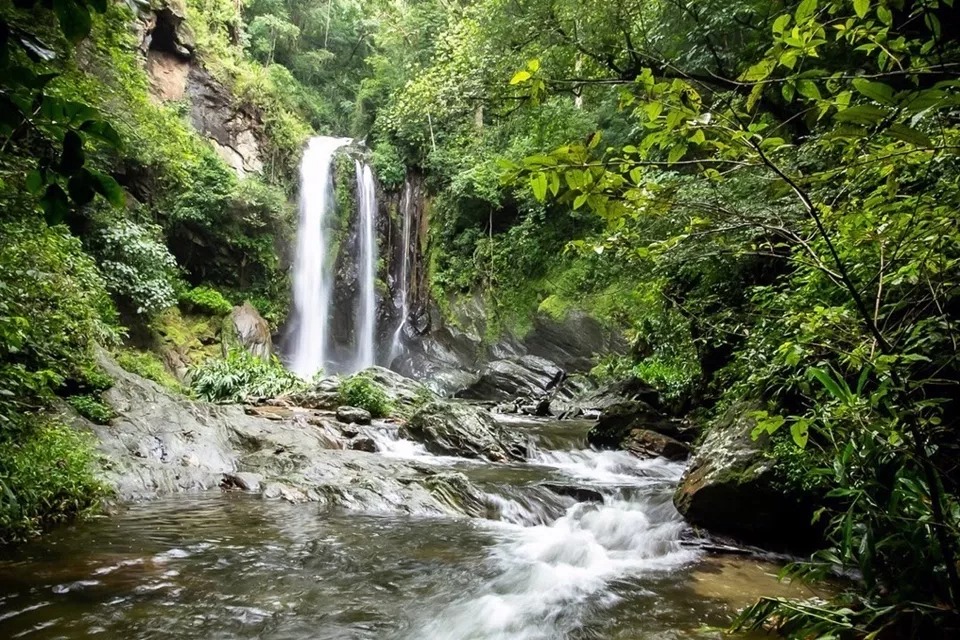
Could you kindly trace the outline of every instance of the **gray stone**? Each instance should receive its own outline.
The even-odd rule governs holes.
[[[200,403],[172,393],[153,382],[123,370],[103,352],[99,362],[116,383],[104,396],[118,415],[109,425],[96,425],[74,415],[74,426],[90,431],[98,440],[102,461],[98,474],[121,500],[147,499],[179,492],[216,489],[227,476],[251,485],[256,475],[263,495],[295,502],[308,501],[360,511],[431,514],[465,514],[435,494],[433,471],[411,462],[350,450],[344,436],[325,422],[296,411],[291,417],[273,421],[245,413],[242,406]]]
[[[372,416],[369,411],[361,408],[346,406],[339,406],[336,411],[336,417],[339,422],[348,423],[353,423],[361,425],[369,425],[372,421]]]
[[[638,456],[645,457],[654,457],[661,456],[670,460],[681,460],[687,458],[690,452],[689,446],[669,436],[646,429],[633,429],[622,444],[622,448]]]
[[[402,437],[423,443],[427,450],[440,455],[451,455],[472,458],[483,458],[493,461],[524,460],[527,452],[526,444],[515,434],[502,428],[486,409],[462,403],[436,401],[428,404],[415,413],[405,425],[401,426],[399,432]]]
[[[265,362],[270,360],[272,353],[272,342],[269,324],[249,302],[245,302],[241,305],[234,307],[230,314],[224,319],[221,335],[222,352],[225,358],[231,348],[239,347]]]
[[[259,492],[263,478],[260,474],[245,472],[225,473],[221,485],[222,488],[236,488],[244,491],[255,492]]]
[[[362,451],[370,453],[376,453],[378,450],[376,443],[372,438],[364,436],[352,438],[348,445],[351,450]]]
[[[786,546],[808,547],[818,536],[811,522],[816,500],[810,496],[791,494],[776,478],[772,459],[766,452],[766,438],[755,440],[750,436],[756,421],[749,416],[755,407],[743,404],[733,406],[706,429],[706,436],[694,454],[674,496],[675,505],[688,521],[717,533],[729,535],[745,542],[761,544],[767,547]]]

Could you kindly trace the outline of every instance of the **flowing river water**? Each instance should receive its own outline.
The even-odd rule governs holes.
[[[478,639],[674,639],[719,637],[708,627],[728,624],[731,614],[761,594],[806,595],[801,588],[778,584],[771,575],[777,567],[749,557],[709,557],[691,540],[670,500],[683,466],[660,459],[642,460],[621,452],[589,450],[584,441],[587,423],[511,420],[506,427],[522,431],[533,445],[528,463],[498,464],[433,456],[415,443],[398,439],[394,426],[378,425],[367,429],[384,455],[411,458],[418,464],[455,468],[484,490],[484,518],[368,514],[285,503],[240,493],[187,494],[125,507],[119,514],[82,523],[5,553],[0,560],[0,638],[132,638],[316,640],[323,639],[457,640]]]

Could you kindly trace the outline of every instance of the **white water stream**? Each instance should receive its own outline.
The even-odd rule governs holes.
[[[350,142],[347,138],[315,137],[310,140],[301,162],[300,210],[293,278],[293,329],[290,368],[300,376],[309,378],[326,366],[333,278],[329,249],[330,242],[329,229],[336,221],[333,198],[332,161],[335,152]]]
[[[392,337],[389,359],[390,363],[399,355],[403,330],[406,324],[409,313],[409,285],[411,262],[412,201],[413,195],[411,182],[407,180],[404,186],[404,190],[401,201],[401,213],[403,217],[402,228],[401,249],[402,247],[400,282],[401,309],[400,322]]]
[[[376,231],[376,185],[370,166],[356,161],[358,253],[357,257],[358,291],[354,313],[354,339],[347,354],[342,347],[334,355],[330,327],[334,314],[335,264],[337,256],[331,252],[339,219],[335,210],[332,162],[337,151],[351,142],[349,138],[315,137],[309,141],[301,163],[300,209],[293,277],[293,306],[289,354],[289,367],[303,378],[309,378],[322,370],[348,372],[372,366],[376,360],[376,298],[375,285],[377,262]]]
[[[357,180],[358,220],[359,233],[358,278],[359,299],[356,316],[356,352],[353,362],[353,370],[359,370],[374,365],[376,357],[376,297],[375,287],[377,260],[376,231],[375,224],[377,210],[376,193],[376,186],[370,165],[356,161]]]

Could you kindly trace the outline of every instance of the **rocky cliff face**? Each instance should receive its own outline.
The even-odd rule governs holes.
[[[260,114],[250,106],[238,102],[228,90],[205,70],[195,54],[194,36],[186,19],[186,12],[179,0],[165,0],[159,7],[140,14],[136,27],[145,66],[150,79],[153,99],[162,102],[188,100],[191,121],[196,130],[208,138],[221,158],[234,169],[239,177],[263,171],[262,151],[263,123]]]

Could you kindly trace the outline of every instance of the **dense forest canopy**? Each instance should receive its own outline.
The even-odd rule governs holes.
[[[209,317],[249,299],[276,329],[287,315],[298,162],[306,139],[316,133],[364,138],[382,188],[398,191],[411,173],[423,177],[430,194],[428,281],[433,300],[443,309],[459,296],[480,295],[489,315],[488,338],[527,331],[535,315],[581,310],[625,332],[630,352],[595,363],[594,376],[640,376],[706,424],[732,407],[747,406],[782,480],[782,490],[814,502],[823,549],[795,570],[815,577],[840,568],[857,574],[850,591],[828,607],[763,600],[739,621],[746,628],[774,622],[792,637],[928,637],[955,627],[960,598],[960,472],[958,450],[960,195],[960,16],[952,0],[613,0],[196,0],[144,3],[101,0],[3,0],[0,17],[0,539],[16,539],[93,507],[103,492],[91,474],[91,445],[59,416],[67,403],[88,417],[110,418],[97,393],[111,384],[96,367],[96,351],[107,347],[132,368],[187,393],[158,356],[158,347],[202,335]],[[153,41],[225,87],[257,131],[262,169],[240,176],[191,124],[186,99],[156,100],[134,17],[152,8],[166,16],[167,38]],[[278,362],[265,375],[287,379]]]

